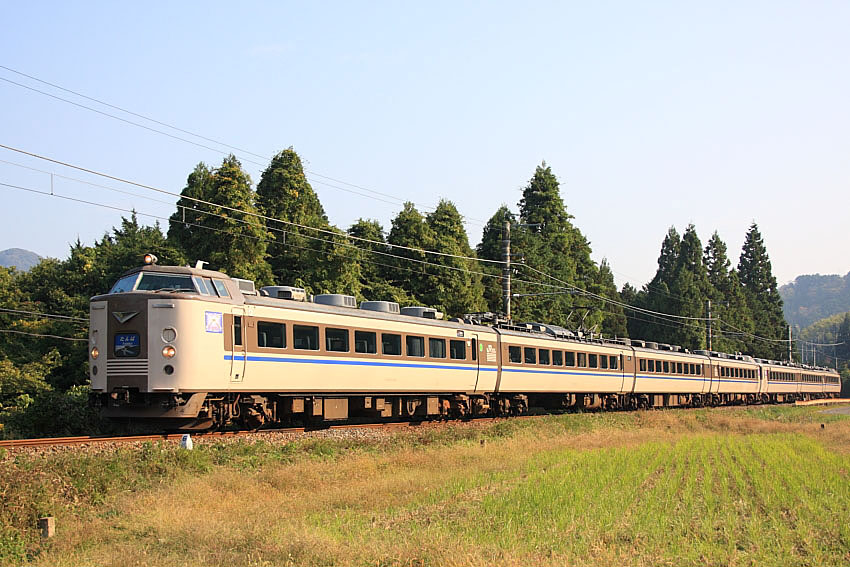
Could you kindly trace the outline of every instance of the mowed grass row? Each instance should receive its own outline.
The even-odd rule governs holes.
[[[210,466],[164,476],[165,483],[105,498],[101,503],[61,513],[59,537],[32,560],[41,565],[605,565],[846,565],[850,560],[850,533],[846,516],[850,508],[850,421],[805,410],[778,407],[756,415],[743,411],[656,412],[560,416],[474,429],[453,428],[358,445],[345,444],[279,448],[239,446],[231,456],[216,448],[217,459]],[[164,456],[177,450],[160,446]]]

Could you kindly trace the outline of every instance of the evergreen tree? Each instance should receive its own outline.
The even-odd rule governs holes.
[[[426,304],[439,308],[450,316],[459,316],[465,313],[479,312],[485,309],[484,290],[479,262],[455,256],[475,257],[475,253],[470,247],[462,218],[455,205],[448,200],[441,200],[435,210],[427,215],[425,222],[433,237],[433,250],[454,256],[432,255],[429,260],[444,267],[429,267],[428,288],[422,298]]]
[[[231,276],[254,280],[258,286],[272,283],[272,274],[266,256],[269,235],[255,208],[255,195],[251,188],[250,178],[234,155],[225,158],[218,169],[211,171],[203,164],[199,164],[190,176],[178,202],[178,210],[170,219],[169,239],[173,241],[187,257],[192,257],[209,262],[210,268],[222,271]],[[198,203],[189,198],[201,199],[211,204]]]
[[[842,343],[836,348],[836,355],[839,359],[841,365],[846,368],[850,367],[850,312],[844,314],[844,317],[837,331],[836,342]]]
[[[607,336],[612,337],[628,337],[627,319],[621,306],[613,303],[608,302],[603,304],[603,316],[601,328],[602,332]],[[615,285],[613,273],[607,261],[604,257],[599,266],[595,283],[592,290],[595,293],[611,299],[619,301],[620,297]]]
[[[388,243],[392,245],[407,247],[415,249],[391,248],[393,254],[411,260],[395,259],[390,263],[395,267],[394,274],[394,284],[404,289],[419,302],[423,302],[429,291],[429,267],[423,262],[430,262],[434,257],[429,257],[421,250],[434,249],[436,238],[431,228],[412,203],[406,202],[403,208],[392,221],[392,227],[388,236]]]
[[[269,165],[264,171],[257,186],[257,209],[265,216],[282,222],[267,221],[275,243],[270,249],[269,262],[277,282],[301,286],[316,294],[331,291],[325,288],[337,287],[326,278],[331,274],[344,274],[345,270],[328,264],[350,261],[351,253],[347,251],[340,254],[335,250],[340,245],[327,242],[336,240],[322,230],[330,230],[328,219],[317,195],[306,178],[300,157],[291,147],[275,155]],[[352,287],[351,274],[345,274],[346,285],[335,291],[356,293],[360,283]]]
[[[366,220],[361,218],[348,229],[348,234],[355,237],[375,242],[375,244],[355,239],[354,244],[361,249],[359,257],[360,271],[360,299],[394,301],[403,306],[413,305],[417,301],[395,282],[399,281],[398,269],[386,254],[391,253],[390,249],[386,242],[383,229],[379,222],[375,220]]]
[[[476,249],[479,258],[498,261],[503,261],[503,235],[504,221],[508,221],[516,225],[516,217],[504,203],[490,218],[483,229],[482,239]],[[494,276],[483,278],[485,300],[489,311],[496,313],[503,312],[502,281],[502,265],[488,262],[481,262],[481,271]]]
[[[747,351],[748,345],[743,338],[754,331],[751,314],[736,270],[730,269],[731,263],[727,255],[727,247],[715,230],[704,251],[704,261],[710,286],[709,298],[712,302],[712,318],[718,320],[713,322],[714,336],[711,346],[712,350],[734,353]]]
[[[544,272],[553,277],[541,283],[567,288],[562,295],[529,295],[553,289],[519,282],[512,288],[521,296],[514,304],[514,316],[515,320],[539,321],[574,327],[581,321],[586,328],[598,328],[602,321],[603,302],[584,295],[581,291],[590,288],[597,279],[597,268],[590,256],[590,245],[582,233],[572,225],[560,194],[560,184],[545,162],[536,168],[534,175],[525,188],[520,202],[519,221],[523,225],[512,231],[512,253],[522,253],[525,259],[524,263],[533,270],[519,269],[524,279],[540,281],[542,276],[537,272]]]
[[[753,338],[748,340],[748,351],[755,356],[760,357],[778,359],[787,357],[787,345],[780,342],[787,337],[787,328],[782,309],[782,302],[765,245],[756,223],[753,223],[747,233],[738,266],[738,272],[748,306],[752,314],[755,334],[769,340],[761,340]]]

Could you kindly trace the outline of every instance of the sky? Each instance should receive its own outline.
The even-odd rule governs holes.
[[[479,243],[484,223],[505,203],[516,212],[523,188],[544,159],[557,176],[568,212],[591,244],[595,261],[607,258],[618,284],[641,285],[653,278],[663,237],[672,225],[681,233],[693,222],[704,245],[716,229],[736,264],[748,226],[758,223],[780,284],[809,273],[848,273],[850,258],[850,2],[767,2],[333,2],[152,2],[141,4],[106,2],[4,2],[0,11],[0,144],[177,194],[199,161],[216,167],[227,153],[235,153],[256,184],[273,154],[291,146],[298,152],[331,222],[344,229],[360,218],[378,219],[386,230],[407,199],[425,213],[443,198],[453,201],[465,218],[471,246]],[[45,256],[65,258],[73,241],[93,244],[135,208],[146,225],[174,213],[176,198],[0,148],[0,249],[21,247]],[[61,90],[57,86],[160,122],[154,122]]]

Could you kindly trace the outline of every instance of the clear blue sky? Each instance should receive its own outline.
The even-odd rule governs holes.
[[[668,228],[695,224],[704,244],[715,229],[727,243],[735,265],[750,222],[759,223],[780,284],[804,273],[846,273],[850,268],[850,31],[850,2],[691,2],[419,3],[162,3],[3,3],[0,21],[0,64],[263,156],[293,145],[311,171],[428,206],[450,198],[465,216],[472,246],[480,240],[483,224],[503,202],[515,209],[523,188],[542,159],[557,173],[568,212],[590,241],[597,261],[607,256],[619,283],[643,284],[653,276],[661,242]],[[128,125],[0,80],[0,143],[176,192],[199,160],[216,166],[223,155]],[[1,187],[0,248],[20,247],[63,259],[76,237],[88,245],[120,221],[121,213]],[[401,206],[345,192],[311,178],[332,223],[345,229],[359,217],[376,218],[387,228]],[[174,209],[174,200],[160,195],[157,202],[54,178],[55,192],[167,217]],[[0,162],[0,181],[50,191],[49,176]],[[111,113],[118,113],[0,68],[0,76]],[[73,177],[94,178],[1,149],[0,158]],[[237,152],[255,182],[268,161]]]

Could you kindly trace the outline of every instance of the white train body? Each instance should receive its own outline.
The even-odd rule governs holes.
[[[156,419],[184,427],[207,427],[239,421],[250,427],[270,422],[475,415],[523,413],[532,405],[550,409],[569,407],[595,408],[688,406],[785,401],[837,396],[841,386],[836,371],[715,353],[679,351],[672,347],[639,341],[581,340],[558,328],[543,325],[491,326],[271,297],[253,291],[253,286],[217,272],[192,268],[145,266],[125,273],[110,293],[91,299],[90,373],[93,395],[102,403],[105,415],[117,418]]]

